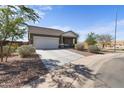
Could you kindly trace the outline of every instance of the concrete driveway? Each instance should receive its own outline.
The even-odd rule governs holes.
[[[84,56],[70,51],[65,49],[59,49],[57,50],[36,50],[37,54],[41,55],[42,62],[46,65],[46,67],[50,69],[54,69],[63,65],[67,63],[72,62],[79,59],[84,57]]]

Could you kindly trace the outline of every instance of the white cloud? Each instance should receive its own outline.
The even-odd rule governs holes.
[[[124,18],[123,20],[119,20],[118,23],[119,26],[124,26]]]
[[[41,19],[43,19],[45,15],[45,12],[37,10],[38,9],[34,9],[37,14],[38,12],[38,16],[39,15]]]
[[[42,5],[43,6],[39,5],[30,5],[32,6],[28,6],[32,8],[37,12],[35,13],[38,13],[41,19],[43,19],[47,12],[52,10],[52,6]]]
[[[41,6],[41,9],[45,11],[50,10],[52,10],[52,7],[51,6],[47,6],[43,5],[45,6]]]
[[[60,30],[67,31],[72,30],[72,28],[68,26],[59,26],[55,25],[57,26],[50,26],[50,28],[59,29]]]

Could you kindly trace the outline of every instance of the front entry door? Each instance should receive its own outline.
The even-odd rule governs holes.
[[[73,45],[73,38],[63,38],[63,40],[64,44],[69,46],[72,47]]]

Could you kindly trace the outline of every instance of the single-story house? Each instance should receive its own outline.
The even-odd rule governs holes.
[[[50,49],[61,48],[70,47],[74,47],[74,44],[78,43],[77,42],[78,34],[74,33],[76,32],[70,31],[64,32],[64,31],[56,29],[41,27],[33,26],[29,26],[28,29],[28,33],[29,43],[33,45],[35,48],[40,49]]]

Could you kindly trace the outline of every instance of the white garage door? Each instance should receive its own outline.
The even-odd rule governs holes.
[[[46,37],[34,36],[33,41],[34,39],[33,43],[34,47],[38,49],[51,49],[58,48],[59,44],[59,38],[50,37]]]

